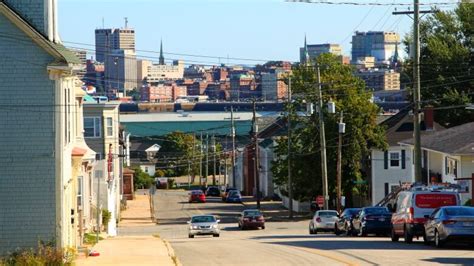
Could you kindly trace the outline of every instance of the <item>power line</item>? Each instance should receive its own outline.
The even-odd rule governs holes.
[[[290,2],[305,3],[314,4],[337,5],[341,5],[364,6],[413,6],[413,3],[396,3],[394,2],[390,3],[368,2],[357,2],[341,1],[337,1],[315,0],[286,0],[286,2]],[[423,6],[449,6],[454,5],[463,4],[463,2],[457,1],[455,2],[435,2],[421,3],[418,5]]]

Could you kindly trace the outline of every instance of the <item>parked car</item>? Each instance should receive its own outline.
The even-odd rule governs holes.
[[[220,229],[218,224],[221,220],[217,220],[215,216],[211,215],[196,215],[198,216],[193,216],[190,221],[188,221],[189,226],[188,230],[188,234],[189,238],[194,238],[195,235],[213,235],[213,237],[219,237],[220,235]]]
[[[355,233],[352,222],[356,215],[360,212],[361,208],[346,208],[339,216],[339,218],[335,225],[335,234],[338,235],[342,233],[346,233],[348,235],[354,235]]]
[[[338,215],[337,211],[333,210],[320,210],[315,213],[309,224],[309,233],[312,234],[316,234],[320,231],[334,231],[335,227],[335,224],[338,219]]]
[[[244,230],[248,228],[260,228],[265,229],[265,220],[262,213],[259,210],[255,209],[251,209],[247,210],[244,210],[241,214],[239,218],[238,225],[238,227]]]
[[[195,202],[199,202],[204,203],[206,202],[206,197],[204,193],[200,190],[194,190],[189,193],[189,203]]]
[[[226,189],[222,191],[221,194],[222,201],[224,201],[225,202],[229,192],[231,191],[235,191],[233,190],[237,191],[237,189],[235,188],[224,188]]]
[[[388,208],[384,207],[365,207],[356,215],[352,221],[353,227],[354,232],[356,232],[358,236],[365,236],[368,234],[385,235],[389,235],[391,230],[391,213]]]
[[[210,196],[218,197],[220,196],[220,192],[219,188],[214,186],[209,186],[211,187],[208,187],[205,194],[209,197]]]
[[[233,190],[228,193],[226,200],[227,203],[240,203],[242,202],[241,198],[241,194],[240,191],[236,190]]]
[[[434,210],[440,207],[447,206],[453,206],[460,205],[460,198],[458,193],[453,191],[439,190],[432,190],[421,188],[417,188],[409,191],[403,191],[398,194],[395,206],[395,211],[392,216],[391,222],[392,226],[391,233],[391,240],[395,242],[399,240],[400,237],[403,237],[406,243],[411,243],[414,237],[419,237],[424,235],[425,231],[424,224],[427,220],[426,215],[431,215]]]
[[[431,215],[427,216],[427,220],[424,226],[425,232],[423,239],[426,245],[434,241],[435,247],[442,247],[447,241],[464,242],[468,242],[474,244],[474,207],[460,206],[451,206],[447,207],[442,207],[435,210]]]

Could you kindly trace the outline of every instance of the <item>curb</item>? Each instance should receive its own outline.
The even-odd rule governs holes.
[[[172,261],[173,261],[176,266],[183,266],[179,259],[176,255],[173,248],[172,247],[170,243],[166,240],[162,239],[162,240],[166,247],[168,251],[168,255]]]

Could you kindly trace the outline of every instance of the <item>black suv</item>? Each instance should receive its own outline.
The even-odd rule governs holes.
[[[211,196],[218,197],[220,196],[220,192],[219,188],[214,186],[211,186],[207,188],[206,193],[205,191],[206,196]]]

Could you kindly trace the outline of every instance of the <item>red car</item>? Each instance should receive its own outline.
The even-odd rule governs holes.
[[[195,202],[199,202],[204,203],[206,202],[206,197],[204,193],[200,190],[194,190],[189,193],[189,203]]]
[[[263,216],[259,210],[255,209],[248,209],[250,210],[245,210],[242,212],[238,222],[238,227],[244,230],[247,228],[260,228],[265,229],[265,221]]]

